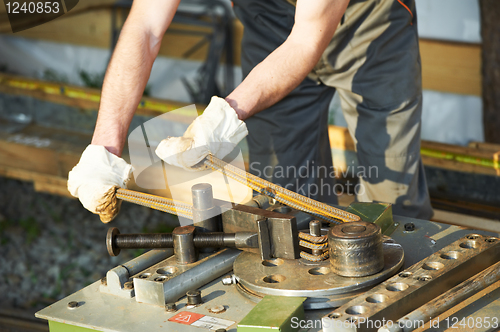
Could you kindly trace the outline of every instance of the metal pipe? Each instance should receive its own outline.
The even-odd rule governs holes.
[[[194,263],[197,259],[197,254],[196,250],[194,246],[193,238],[195,227],[193,226],[176,227],[172,233],[173,237],[174,254],[178,263],[183,265],[188,264]]]
[[[219,221],[220,209],[214,205],[212,186],[206,183],[200,183],[191,187],[193,203],[193,223],[200,232],[215,232],[219,231]]]

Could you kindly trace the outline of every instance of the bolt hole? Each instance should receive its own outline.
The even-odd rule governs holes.
[[[411,272],[402,272],[397,275],[402,278],[407,278],[413,275],[413,273]]]
[[[455,251],[451,251],[444,253],[439,256],[443,259],[453,260],[459,258],[459,252]]]
[[[432,276],[426,275],[425,275],[418,277],[417,280],[422,281],[428,281],[432,279]]]
[[[273,274],[275,275],[269,275],[263,278],[263,281],[267,283],[278,283],[283,282],[286,278],[285,276],[277,274]]]
[[[275,267],[280,265],[284,263],[283,259],[277,258],[273,259],[271,259],[262,261],[262,265],[266,266],[267,267]]]
[[[493,243],[499,240],[496,238],[492,238],[494,237],[485,239],[485,241],[489,243]]]
[[[158,282],[163,282],[167,280],[167,277],[163,276],[159,276],[161,277],[157,277],[153,280],[155,281]]]
[[[370,303],[381,303],[385,302],[388,298],[386,295],[380,294],[374,294],[366,298],[366,301]]]
[[[472,240],[473,240],[477,239],[481,236],[477,234],[470,234],[466,236],[467,239]]]
[[[368,308],[366,306],[356,305],[357,306],[352,306],[347,308],[345,311],[347,314],[352,315],[360,315],[364,314],[368,312]]]
[[[313,268],[309,270],[308,269],[308,273],[312,275],[325,275],[330,273],[330,268],[326,267],[315,267],[317,268]]]
[[[332,319],[336,319],[341,317],[343,315],[339,313],[332,313],[327,316],[327,317]]]
[[[139,278],[143,279],[147,279],[150,275],[151,277],[151,273],[144,273],[140,275],[139,274]]]
[[[406,290],[409,286],[408,284],[404,283],[393,283],[385,287],[389,291],[397,292],[398,291],[402,291]]]
[[[357,319],[354,317],[350,317],[346,319],[346,322],[349,323],[353,324],[357,322]]]
[[[469,249],[473,249],[479,247],[479,243],[478,245],[477,241],[468,240],[466,241],[461,243],[460,246],[462,248]]]
[[[445,265],[439,262],[428,262],[423,265],[422,268],[426,270],[439,270],[443,268],[444,266]]]

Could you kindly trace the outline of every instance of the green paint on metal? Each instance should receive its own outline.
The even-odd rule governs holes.
[[[294,322],[297,322],[305,319],[303,304],[307,297],[291,297],[275,296],[267,295],[239,322],[237,332],[254,332],[266,330],[285,332],[298,331],[299,329],[298,324],[292,324],[292,317]],[[297,328],[291,327],[297,325]]]
[[[59,322],[48,320],[49,326],[49,331],[52,332],[77,332],[96,331],[91,329],[73,325],[61,323]]]
[[[397,228],[398,224],[393,222],[392,208],[392,204],[386,203],[377,203],[355,202],[350,205],[346,210],[346,211],[357,215],[361,217],[363,221],[375,223],[380,227],[383,234],[388,235],[392,234],[395,229]]]
[[[458,154],[425,148],[421,148],[421,155],[439,159],[452,160],[462,163],[472,164],[474,165],[498,169],[500,168],[500,162],[492,159],[483,158],[465,155],[466,154]]]

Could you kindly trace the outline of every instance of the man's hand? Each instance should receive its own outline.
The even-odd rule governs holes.
[[[218,97],[212,97],[210,104],[208,105],[203,114],[196,118],[186,131],[182,137],[173,137],[165,139],[157,146],[156,153],[158,156],[169,164],[181,167],[187,170],[193,170],[192,167],[198,163],[210,153],[221,159],[231,152],[234,148],[248,133],[245,123],[238,119],[236,112],[229,105],[225,100]]]
[[[68,191],[75,197],[79,198],[84,207],[95,214],[99,214],[101,221],[105,223],[110,222],[119,212],[121,201],[116,198],[116,190],[119,188],[126,188],[127,183],[130,179],[132,168],[126,161],[107,151],[105,147],[96,145],[89,145],[84,151],[78,164],[70,171],[68,181]]]

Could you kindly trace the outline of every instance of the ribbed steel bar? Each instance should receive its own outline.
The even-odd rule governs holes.
[[[118,189],[116,194],[117,198],[140,205],[148,207],[165,212],[166,212],[190,219],[193,219],[192,206],[183,202],[177,201],[167,198],[149,194],[139,192],[127,189]]]
[[[328,221],[336,223],[344,222],[358,221],[362,219],[356,215],[314,200],[262,179],[234,166],[227,163],[219,159],[212,155],[208,155],[203,164],[243,184],[260,193],[273,198],[277,201],[295,209],[301,210]]]
[[[314,200],[269,182],[225,162],[209,154],[203,162],[205,165],[239,182],[260,193],[273,198],[277,201],[288,206],[308,213],[326,221],[334,223],[357,221],[362,220],[359,216]],[[191,205],[178,201],[162,197],[130,190],[126,189],[117,189],[117,198],[137,204],[173,214],[190,219],[193,218],[193,209]]]

